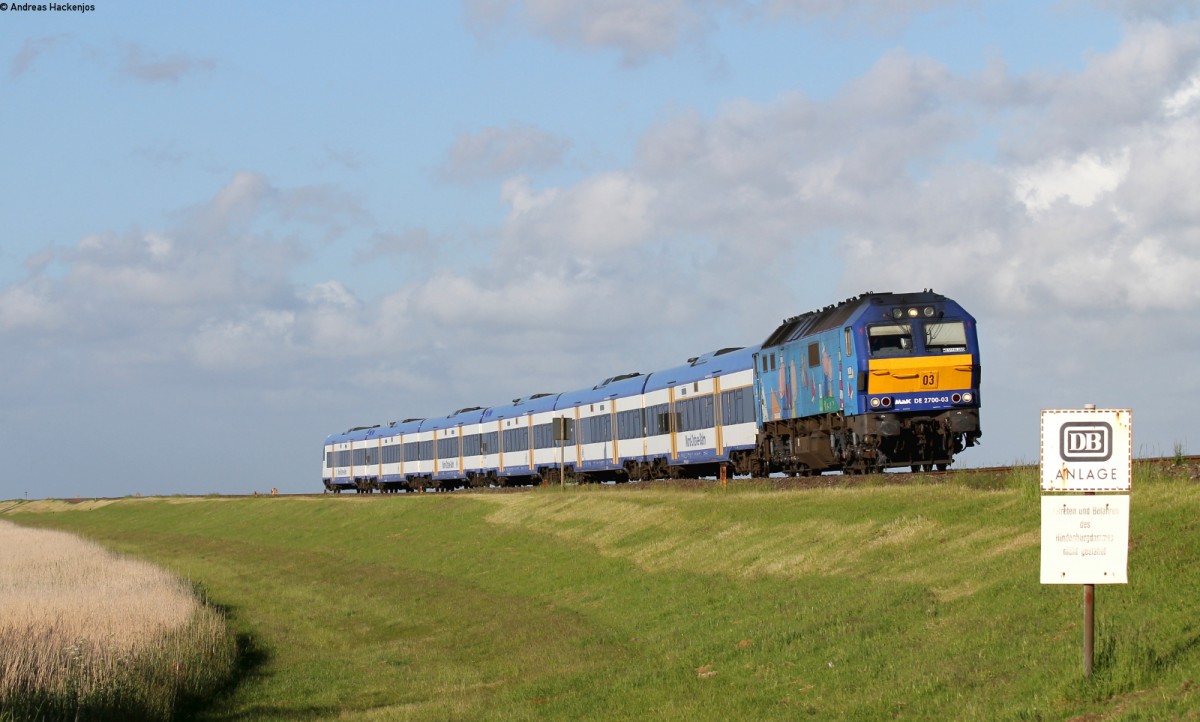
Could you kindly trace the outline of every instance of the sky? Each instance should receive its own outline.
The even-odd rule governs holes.
[[[322,441],[347,428],[507,402],[522,395],[579,389],[621,372],[659,370],[720,347],[761,343],[782,319],[870,291],[936,290],[958,301],[979,320],[983,443],[959,456],[960,467],[1038,462],[1040,409],[1131,408],[1135,457],[1200,452],[1194,408],[1200,392],[1200,143],[1200,2],[1173,0],[954,1],[950,0],[464,0],[457,2],[162,3],[96,0],[64,11],[0,5],[0,146],[0,498],[321,491]]]

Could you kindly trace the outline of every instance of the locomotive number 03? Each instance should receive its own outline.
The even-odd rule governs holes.
[[[922,388],[930,388],[938,386],[938,372],[923,372],[920,378]]]

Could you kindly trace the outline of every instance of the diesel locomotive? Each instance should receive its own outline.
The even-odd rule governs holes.
[[[442,418],[414,418],[354,429],[327,437],[324,444],[323,481],[326,490],[384,491],[539,483],[547,480],[618,481],[715,476],[722,473],[763,477],[777,473],[798,476],[834,471],[865,474],[905,466],[915,471],[947,468],[959,452],[980,442],[980,359],[975,319],[955,301],[929,290],[910,293],[869,293],[785,320],[758,346],[725,348],[688,359],[684,364],[658,372],[619,374],[589,388],[569,392],[533,394],[499,406],[462,408]]]

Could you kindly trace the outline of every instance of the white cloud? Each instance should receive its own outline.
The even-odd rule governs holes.
[[[762,5],[765,11],[771,14],[790,14],[808,18],[825,18],[841,20],[861,20],[877,27],[893,26],[903,22],[911,16],[944,5],[953,4],[954,0],[766,0]],[[752,7],[757,3],[747,3]]]
[[[1195,18],[1198,10],[1195,0],[1092,0],[1100,7],[1116,11],[1128,19],[1135,20],[1153,19],[1163,21],[1167,21],[1178,18]]]
[[[535,256],[544,261],[603,258],[629,249],[648,239],[652,223],[652,206],[657,193],[652,186],[626,173],[610,172],[595,175],[570,188],[552,188],[539,192],[534,191],[529,180],[523,177],[510,179],[503,185],[503,198],[512,208],[504,230],[508,251],[522,257]]]
[[[911,17],[937,7],[952,4],[953,0],[678,0],[465,0],[467,23],[480,35],[486,37],[514,23],[526,32],[564,46],[588,50],[615,50],[626,67],[638,66],[656,57],[670,55],[687,46],[704,47],[707,37],[721,20],[777,22],[781,19],[793,19],[800,22],[817,21],[865,25],[878,31],[891,32],[906,25]]]
[[[616,49],[625,65],[632,66],[643,63],[653,56],[669,54],[689,39],[697,36],[705,24],[705,17],[697,3],[680,0],[466,0],[468,23],[478,32],[486,34],[513,18],[534,34],[564,45],[592,49]]]
[[[243,373],[272,364],[304,364],[307,359],[330,354],[322,343],[351,339],[359,324],[346,324],[361,305],[345,287],[334,281],[296,289],[289,276],[306,254],[297,240],[279,241],[257,229],[289,220],[314,243],[348,218],[362,217],[340,194],[315,187],[275,188],[259,173],[239,172],[209,199],[177,214],[178,224],[162,230],[93,233],[63,250],[46,249],[30,260],[28,278],[0,290],[0,330],[9,349],[23,349],[5,360],[29,370],[48,361],[33,352],[32,342],[49,344],[92,368],[94,382],[101,383],[132,374],[159,373],[174,363],[171,373],[182,379],[195,372],[216,369]],[[308,206],[301,214],[293,207],[302,203]]]
[[[63,35],[57,35],[25,40],[21,48],[11,61],[10,70],[10,76],[14,78],[24,75],[33,65],[37,59],[63,42],[69,36]]]
[[[1130,26],[1120,45],[1110,52],[1090,56],[1082,73],[1035,74],[1022,78],[1006,78],[1007,83],[992,79],[990,92],[1007,103],[991,109],[1012,118],[1000,127],[1004,132],[1000,146],[1003,152],[1030,166],[1049,157],[1073,157],[1101,148],[1105,150],[1130,143],[1127,136],[1140,136],[1161,121],[1165,104],[1195,73],[1200,45],[1200,24],[1170,26],[1154,22]]]
[[[1190,73],[1200,56],[1197,26],[1132,26],[1125,41],[1111,52],[1091,56],[1083,72],[1013,77],[1002,66],[990,65],[979,77],[959,76],[929,59],[892,52],[827,103],[792,94],[766,104],[732,100],[711,117],[685,111],[647,130],[631,168],[597,173],[571,185],[537,191],[526,178],[509,179],[502,193],[512,210],[505,228],[506,249],[518,248],[563,273],[608,271],[607,259],[636,263],[681,256],[688,242],[700,255],[715,248],[737,247],[732,265],[748,273],[778,258],[801,258],[838,244],[853,274],[843,282],[850,293],[871,288],[928,287],[965,294],[983,311],[1034,313],[1048,304],[1129,311],[1188,308],[1200,295],[1178,280],[1191,269],[1200,248],[1200,200],[1178,190],[1199,185],[1200,129],[1191,119]],[[998,159],[973,160],[958,148],[983,133],[998,133],[1003,140]]]
[[[1139,240],[1129,252],[1127,265],[1122,270],[1130,276],[1129,289],[1129,303],[1132,308],[1140,311],[1167,308],[1191,308],[1200,298],[1196,281],[1200,276],[1200,253],[1182,251],[1155,237],[1147,237]]]
[[[229,369],[241,372],[270,365],[288,356],[292,344],[291,333],[296,321],[295,312],[285,311],[257,310],[245,317],[211,322],[202,326],[189,338],[189,345],[192,356],[200,367],[222,370]]]
[[[1195,74],[1186,80],[1177,91],[1163,100],[1163,110],[1171,118],[1193,112],[1197,107],[1197,102],[1200,98],[1200,74]]]
[[[503,177],[524,170],[540,170],[556,166],[561,162],[570,144],[567,139],[553,135],[537,127],[526,125],[514,125],[507,128],[485,128],[473,134],[459,134],[437,174],[441,178],[457,182],[470,182]]]
[[[22,284],[11,286],[0,291],[0,329],[8,332],[27,329],[42,333],[50,333],[61,327],[66,323],[68,316],[67,310],[52,299],[51,282],[43,278],[35,278]]]
[[[176,82],[189,75],[197,72],[212,70],[216,65],[215,61],[207,58],[199,58],[180,54],[165,58],[156,57],[139,44],[130,43],[124,46],[124,59],[122,71],[131,77],[148,82]]]
[[[302,289],[299,294],[302,299],[313,306],[352,310],[358,310],[362,304],[343,284],[337,281],[326,281],[317,283],[306,289]]]
[[[1015,195],[1031,211],[1044,210],[1057,200],[1064,199],[1079,206],[1090,206],[1103,194],[1112,192],[1119,186],[1129,172],[1130,154],[1128,147],[1118,151],[1113,158],[1103,158],[1094,153],[1086,153],[1070,161],[1056,159],[1039,164],[1032,168],[1019,170],[1015,175]]]

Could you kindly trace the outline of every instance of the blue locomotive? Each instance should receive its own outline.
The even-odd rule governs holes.
[[[715,476],[723,471],[737,475],[804,475],[836,470],[866,474],[889,468],[945,469],[958,453],[980,441],[980,363],[975,319],[953,300],[930,291],[915,293],[869,293],[786,320],[758,347],[726,348],[689,359],[685,364],[658,372],[620,374],[585,390],[522,397],[502,406],[463,408],[447,416],[355,428],[324,440],[323,482],[327,490],[381,491],[538,483],[545,480],[616,481]]]

